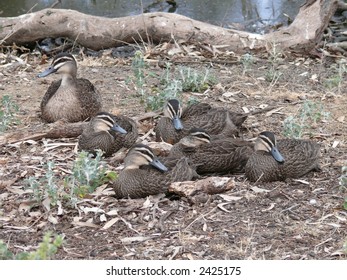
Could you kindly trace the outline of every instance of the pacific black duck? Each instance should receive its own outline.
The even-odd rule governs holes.
[[[213,173],[223,174],[230,173],[237,173],[244,172],[244,168],[247,162],[249,157],[253,152],[253,144],[244,140],[227,137],[220,137],[212,140],[209,134],[204,129],[196,128],[192,128],[188,136],[186,136],[173,146],[170,152],[169,156],[174,157],[188,157],[195,166],[198,174]]]
[[[123,147],[130,148],[136,141],[138,137],[138,132],[136,122],[128,117],[120,115],[118,116],[105,112],[101,112],[94,116],[85,127],[79,139],[79,150],[85,150],[91,152],[100,149],[103,151],[105,156],[109,156],[116,152]]]
[[[88,80],[83,78],[77,79],[77,63],[75,59],[71,54],[65,53],[61,53],[55,56],[50,67],[37,76],[39,77],[45,77],[53,73],[62,74],[62,79],[52,82],[45,94],[41,102],[41,113],[44,120],[48,122],[54,122],[60,119],[64,119],[69,122],[75,122],[82,121],[90,117],[94,116],[100,111],[102,106],[101,101],[101,97],[92,83]]]
[[[116,180],[112,184],[116,198],[140,198],[161,193],[166,193],[169,184],[173,182],[190,180],[196,176],[195,169],[190,164],[188,159],[184,157],[174,161],[170,160],[166,161],[172,166],[166,166],[156,157],[148,146],[141,144],[136,144],[129,151],[124,160],[124,169],[119,174]]]
[[[132,119],[124,116],[116,116],[105,112],[101,112],[94,116],[85,127],[79,138],[78,147],[79,150],[83,150],[94,153],[98,149],[102,150],[105,156],[110,156],[123,147],[131,147],[135,142],[138,135],[136,124]]]
[[[246,177],[251,181],[261,181],[265,182],[278,181],[282,181],[288,178],[298,178],[306,174],[311,171],[319,171],[320,169],[319,163],[320,153],[320,148],[318,144],[309,140],[283,139],[276,141],[275,135],[272,132],[266,131],[261,133],[256,140],[254,148],[255,152],[250,157],[246,165],[245,170]]]
[[[156,137],[156,141],[164,141],[171,144],[177,143],[180,139],[189,134],[190,129],[196,127],[203,128],[211,135],[219,135],[227,137],[230,137],[238,134],[240,127],[249,115],[263,112],[269,109],[265,109],[254,112],[246,113],[236,113],[224,108],[215,108],[206,103],[196,103],[189,106],[182,110],[180,103],[177,99],[169,99],[164,108],[164,117],[160,118],[155,129]]]

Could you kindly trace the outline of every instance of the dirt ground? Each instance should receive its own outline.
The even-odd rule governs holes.
[[[246,67],[233,55],[214,58],[203,56],[198,53],[172,56],[153,53],[147,57],[148,71],[159,74],[164,72],[157,61],[168,58],[174,67],[181,65],[197,68],[208,67],[218,79],[218,84],[203,93],[186,92],[182,94],[182,102],[187,102],[190,97],[239,112],[273,106],[281,109],[271,114],[262,114],[249,117],[243,125],[242,136],[246,139],[254,138],[263,130],[272,130],[279,138],[283,138],[283,120],[289,116],[297,114],[306,99],[322,104],[331,117],[319,121],[304,136],[320,143],[322,154],[321,162],[322,172],[311,173],[299,180],[270,183],[251,183],[242,175],[233,176],[236,183],[234,188],[222,194],[209,195],[207,200],[193,204],[186,198],[172,200],[163,195],[153,196],[143,199],[115,199],[105,191],[81,200],[74,209],[63,204],[61,210],[54,206],[49,210],[41,203],[33,202],[24,182],[31,176],[42,177],[45,163],[52,161],[56,162],[55,175],[62,179],[68,175],[76,155],[75,148],[78,138],[64,139],[46,139],[2,145],[0,151],[0,237],[14,253],[35,250],[47,231],[62,235],[65,241],[54,258],[59,259],[269,259],[346,259],[346,252],[343,248],[347,231],[347,213],[342,206],[347,192],[338,185],[342,167],[347,161],[346,147],[347,143],[346,110],[347,103],[346,72],[342,75],[341,85],[328,86],[337,73],[335,66],[339,58],[279,57],[276,63],[275,71],[282,74],[277,81],[266,80],[266,74],[272,66],[270,55],[254,56],[255,62]],[[113,58],[106,52],[99,58],[77,56],[79,65],[78,76],[90,79],[103,95],[104,110],[133,117],[142,116],[145,110],[132,83],[127,81],[134,76],[131,66],[131,59]],[[31,53],[25,57],[26,64],[20,65],[13,60],[9,63],[5,61],[6,55],[1,54],[0,77],[0,95],[10,95],[19,107],[17,115],[21,123],[11,128],[7,133],[24,128],[47,125],[41,121],[39,108],[41,99],[50,82],[58,78],[55,74],[39,80],[36,75],[49,65],[51,60],[41,65],[41,56],[37,53]],[[140,127],[141,135],[145,134],[155,123],[155,119],[147,119]],[[106,160],[109,170],[119,170],[111,157]],[[151,79],[145,87],[149,90],[156,86],[157,80]]]

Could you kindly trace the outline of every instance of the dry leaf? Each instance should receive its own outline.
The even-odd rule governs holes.
[[[53,224],[55,225],[59,223],[58,222],[57,217],[56,219],[53,215],[49,215],[48,217],[48,221],[49,221]]]
[[[151,239],[151,237],[139,236],[136,236],[132,237],[126,237],[121,239],[121,242],[124,244],[130,244],[134,242],[143,242],[147,240]]]
[[[9,187],[14,183],[17,181],[18,177],[13,178],[15,179],[7,180],[0,180],[0,189],[3,188]]]
[[[317,74],[313,74],[310,79],[313,81],[317,82],[318,80],[318,75]]]
[[[96,189],[93,193],[90,194],[93,196],[98,196],[104,193],[102,192],[107,188],[108,184],[104,184],[102,185],[97,188]]]
[[[13,229],[18,230],[26,230],[31,229],[29,227],[25,226],[19,227],[21,226],[10,226],[4,225],[3,228]]]
[[[307,181],[299,179],[295,179],[292,181],[294,181],[307,185],[311,184]]]
[[[117,209],[113,209],[106,213],[107,215],[112,216],[118,215],[118,210]]]
[[[244,112],[245,113],[249,113],[250,112],[248,108],[246,107],[242,107],[242,109]]]
[[[2,216],[1,218],[0,216],[0,221],[2,221],[7,222],[11,220],[11,218],[7,216],[5,217],[6,216]]]
[[[31,189],[23,190],[22,191],[22,187],[13,186],[11,187],[6,187],[7,190],[15,194],[21,195],[29,193],[32,193],[32,190]]]
[[[169,56],[172,56],[179,53],[182,53],[182,50],[179,48],[173,48],[169,50],[168,53]]]
[[[329,225],[336,228],[340,228],[341,226],[341,225],[334,223],[326,223],[326,225]]]
[[[29,212],[29,216],[32,217],[38,217],[43,214],[39,211],[31,211],[33,212]]]
[[[340,142],[335,140],[333,143],[332,148],[336,148],[339,144]]]
[[[82,211],[86,214],[90,213],[88,212],[99,213],[104,213],[106,212],[98,207],[84,207],[82,206],[80,207]]]
[[[77,217],[73,217],[73,222],[78,222],[83,218],[79,216],[78,216]]]
[[[121,219],[119,218],[114,218],[112,219],[106,223],[105,224],[103,227],[103,229],[107,229],[109,228],[118,221]]]
[[[234,103],[238,101],[237,100],[233,98],[228,98],[228,100],[226,100],[222,97],[219,97],[218,100],[224,103],[232,103],[230,102]]]
[[[7,199],[9,197],[9,193],[7,192],[3,192],[5,193],[1,193],[0,196],[0,201],[3,200]]]
[[[149,196],[147,196],[145,201],[142,206],[141,209],[145,209],[149,208],[154,204],[150,201]]]
[[[269,111],[264,115],[267,116],[267,117],[272,115],[273,114],[278,112],[284,108],[285,107],[280,107]]]
[[[256,186],[252,187],[251,190],[252,190],[256,193],[270,192],[270,190],[260,188]]]
[[[106,222],[107,220],[106,216],[107,215],[104,214],[100,215],[100,221],[102,222]]]
[[[271,203],[269,207],[260,211],[265,212],[269,211],[274,208],[274,207],[276,203]]]
[[[240,91],[236,91],[238,92],[226,92],[222,94],[223,97],[228,98],[229,98],[236,95],[240,93]]]
[[[58,200],[57,202],[58,208],[57,215],[63,215],[64,210],[63,212],[63,210],[61,201]]]
[[[47,211],[49,212],[50,210],[51,199],[48,197],[46,197],[42,202],[42,204],[46,210]]]
[[[344,115],[339,117],[338,116],[337,120],[342,123],[344,123],[345,116]]]
[[[268,107],[270,105],[266,104],[261,104],[258,106],[260,109],[264,109]]]
[[[37,226],[37,228],[40,228],[38,229],[46,227],[47,223],[46,221],[44,221],[40,222]]]
[[[231,201],[236,201],[242,199],[242,197],[239,197],[222,194],[219,194],[219,196],[225,200],[230,202]]]
[[[100,227],[90,222],[72,222],[72,224],[76,226],[87,227],[95,228],[99,228]]]
[[[32,207],[37,205],[37,201],[35,200],[30,200],[28,201],[24,201],[21,203],[20,203],[18,211],[21,212],[28,212]]]
[[[218,208],[225,212],[229,213],[232,212],[224,208],[224,205],[230,204],[230,202],[226,202],[228,203],[221,203],[217,205]]]

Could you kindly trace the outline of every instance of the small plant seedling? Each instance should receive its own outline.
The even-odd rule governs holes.
[[[202,71],[198,71],[188,67],[179,67],[179,69],[178,69],[181,82],[182,82],[182,91],[202,92],[206,90],[212,85],[216,84],[217,83],[217,79],[213,76],[208,68],[205,68],[204,74]]]
[[[146,81],[146,74],[145,69],[149,68],[145,61],[142,52],[138,50],[138,51],[135,52],[135,55],[132,61],[132,68],[134,76],[134,81],[136,90],[140,96],[144,96],[146,93],[145,87]]]
[[[269,69],[268,70],[265,75],[265,79],[273,85],[276,83],[283,74],[282,72],[281,72],[277,69],[280,61],[283,55],[279,48],[277,43],[276,42],[272,42],[269,49],[269,60],[271,64]]]
[[[50,161],[44,167],[45,171],[45,175],[39,180],[32,176],[27,179],[26,182],[27,188],[31,189],[33,198],[38,202],[40,202],[46,198],[50,198],[50,204],[54,207],[59,199],[59,194],[58,196],[59,191],[58,180],[54,174],[54,163]]]
[[[306,131],[311,129],[313,125],[317,124],[320,121],[329,117],[330,114],[327,112],[325,112],[322,104],[310,101],[305,101],[299,110],[298,114],[294,116],[290,116],[285,119],[283,125],[283,132],[284,136],[291,138],[301,138]]]
[[[171,98],[179,98],[179,95],[184,91],[203,92],[211,86],[217,83],[217,79],[212,75],[210,70],[206,68],[205,71],[198,71],[188,67],[177,67],[173,72],[170,63],[166,63],[164,73],[159,77],[149,71],[148,72],[149,65],[147,64],[141,51],[137,51],[132,62],[133,76],[130,80],[134,82],[135,89],[148,110],[157,110],[163,107],[166,101]],[[154,77],[159,79],[158,86],[154,88],[150,91],[147,87],[147,81],[149,77]]]
[[[74,163],[72,170],[72,175],[65,179],[64,185],[69,194],[70,200],[73,204],[80,199],[85,197],[86,195],[95,191],[97,187],[116,178],[116,172],[106,172],[106,168],[105,164],[102,160],[102,151],[98,150],[95,156],[84,151],[80,152],[77,158]]]
[[[242,62],[243,68],[243,75],[245,75],[245,73],[249,70],[250,66],[254,63],[254,58],[251,54],[245,53],[247,54],[242,55],[240,59],[241,64]]]
[[[52,239],[52,232],[47,232],[44,236],[42,241],[39,245],[37,250],[30,252],[23,252],[18,254],[14,254],[9,250],[4,242],[0,239],[0,260],[48,260],[52,259],[62,245],[63,243],[63,239],[61,235],[57,235]]]
[[[1,100],[0,103],[0,133],[1,133],[7,130],[10,126],[14,124],[18,124],[19,122],[15,115],[16,113],[19,109],[10,96],[6,95],[4,95]]]
[[[336,72],[336,73],[325,81],[325,84],[327,88],[332,89],[336,88],[339,95],[340,94],[341,94],[343,86],[342,85],[342,84],[345,79],[345,75],[347,75],[347,71],[346,60],[343,60],[339,61],[338,65],[333,65],[331,68],[332,70]]]
[[[49,162],[44,166],[45,174],[42,178],[38,179],[31,177],[26,181],[27,187],[32,190],[32,196],[38,203],[48,198],[51,206],[56,206],[58,201],[69,201],[74,205],[79,199],[83,198],[88,194],[94,191],[99,186],[105,183],[113,180],[117,177],[115,172],[106,172],[105,164],[102,160],[102,151],[98,150],[95,156],[84,151],[80,152],[73,165],[72,174],[68,176],[63,180],[58,177],[54,172],[54,162]]]

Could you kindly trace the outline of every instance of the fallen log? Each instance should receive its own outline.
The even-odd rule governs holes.
[[[208,45],[221,46],[226,50],[241,53],[252,50],[259,51],[268,49],[275,43],[279,49],[306,53],[311,50],[319,43],[331,17],[337,8],[338,0],[311,0],[302,6],[297,16],[291,25],[270,33],[263,35],[219,27],[176,14],[157,12],[119,18],[107,18],[88,15],[73,10],[55,9],[46,9],[33,13],[26,14],[16,17],[0,18],[0,43],[5,45],[20,44],[37,41],[49,37],[66,37],[83,46],[95,50],[119,46],[124,44],[145,41],[150,41],[154,43],[177,40]]]
[[[66,123],[59,121],[52,124],[47,124],[43,126],[19,129],[14,132],[5,134],[0,136],[0,146],[10,144],[32,140],[36,141],[45,138],[55,139],[60,138],[72,138],[77,137],[81,134],[84,127],[87,123],[86,122],[70,123]]]
[[[200,180],[194,181],[177,182],[171,183],[168,189],[169,192],[174,193],[180,196],[185,197],[192,203],[204,203],[208,199],[208,195],[219,194],[227,191],[231,189],[235,186],[234,178],[228,177],[209,177]]]

